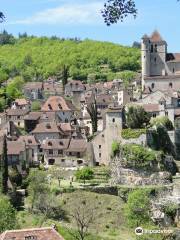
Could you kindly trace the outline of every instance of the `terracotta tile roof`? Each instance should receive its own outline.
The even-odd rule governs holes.
[[[24,86],[24,89],[43,89],[43,83],[41,82],[28,82],[30,83],[26,83]]]
[[[159,112],[159,104],[145,104],[142,106],[146,112]]]
[[[19,155],[20,153],[25,151],[25,142],[23,141],[8,141],[7,143],[8,155]]]
[[[49,120],[47,121],[52,122],[56,120],[56,113],[54,112],[41,112],[41,115],[40,120],[42,121],[46,120],[45,121]]]
[[[7,115],[10,116],[25,116],[28,112],[28,110],[24,109],[8,109],[7,111]]]
[[[161,36],[159,32],[156,30],[152,33],[152,34],[150,38],[151,41],[154,42],[159,42],[164,41]]]
[[[44,141],[41,146],[44,149],[67,149],[69,145],[70,139],[48,139]]]
[[[33,133],[61,133],[62,131],[55,122],[44,122],[37,124],[36,127],[32,132]]]
[[[2,234],[1,233],[0,240],[27,240],[31,239],[40,240],[64,240],[64,238],[63,237],[59,235],[59,233],[52,228],[37,228],[33,229],[29,229],[17,230],[7,231]],[[33,238],[30,238],[31,237]]]
[[[24,135],[26,136],[20,136],[18,140],[18,141],[22,142],[23,140],[25,142],[26,146],[34,146],[38,145],[38,144],[34,136],[28,135]]]
[[[82,152],[86,151],[87,147],[87,142],[83,139],[71,139],[68,150],[66,151],[69,152]]]
[[[42,107],[42,111],[70,111],[75,109],[75,107],[71,104],[73,103],[71,103],[63,98],[64,97],[58,96],[51,96],[51,98],[50,96]]]
[[[25,116],[25,118],[23,119],[28,120],[38,120],[40,117],[42,113],[40,112],[29,112],[29,114]]]
[[[27,105],[28,103],[29,102],[25,99],[17,99],[14,101],[17,105],[21,106],[22,105]]]

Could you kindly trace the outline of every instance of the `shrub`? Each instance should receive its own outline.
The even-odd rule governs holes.
[[[120,143],[116,141],[113,141],[112,146],[112,157],[116,157],[114,156],[118,155],[120,148]]]
[[[169,131],[173,130],[173,128],[174,128],[172,123],[170,119],[166,116],[159,116],[155,118],[152,118],[150,122],[151,126],[157,126],[155,127],[159,126],[163,126]]]
[[[135,138],[139,138],[142,134],[146,134],[146,129],[133,129],[127,128],[129,129],[123,129],[121,133],[122,138],[127,139]]]
[[[82,180],[84,181],[84,185],[86,180],[90,180],[94,178],[94,172],[90,167],[86,167],[80,170],[77,170],[76,174],[74,175],[76,175],[76,179],[78,180]]]

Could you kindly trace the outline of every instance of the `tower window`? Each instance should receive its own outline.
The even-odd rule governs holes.
[[[151,54],[153,51],[153,45],[151,45]]]
[[[171,83],[169,83],[169,87],[172,88],[173,84]]]
[[[155,56],[154,60],[155,64],[157,60]]]
[[[152,90],[155,86],[155,84],[153,82],[151,85]]]
[[[173,73],[175,73],[175,69],[173,67]]]
[[[115,118],[114,119],[113,117],[112,122],[115,123]]]
[[[155,44],[155,52],[157,52],[157,44]]]

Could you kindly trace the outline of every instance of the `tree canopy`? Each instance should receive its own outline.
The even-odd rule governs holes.
[[[73,39],[54,38],[25,36],[26,37],[17,38],[10,36],[4,31],[0,36],[0,49],[1,53],[0,62],[0,82],[3,82],[9,78],[12,78],[16,76],[22,76],[25,81],[40,81],[54,75],[58,77],[62,75],[64,81],[67,82],[67,77],[79,80],[86,81],[93,73],[93,78],[95,82],[104,81],[109,81],[115,78],[123,77],[124,81],[127,82],[131,80],[134,75],[134,72],[140,71],[140,50],[136,48],[122,46],[118,44],[89,40],[87,39],[83,41],[78,40],[77,38]]]

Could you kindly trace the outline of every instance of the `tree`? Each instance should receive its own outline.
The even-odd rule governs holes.
[[[121,22],[130,15],[133,15],[135,18],[137,14],[137,11],[136,6],[134,0],[107,0],[104,5],[104,9],[101,11],[105,22],[109,27],[112,24],[116,23],[120,20]]]
[[[61,69],[57,74],[57,80],[62,81],[63,90],[64,92],[65,86],[67,84],[69,75],[69,67],[68,66],[64,64]]]
[[[4,21],[5,19],[5,17],[3,13],[1,11],[0,14],[0,23]]]
[[[149,191],[142,189],[137,189],[139,190],[135,190],[129,193],[128,198],[127,204],[125,206],[125,213],[130,226],[135,227],[135,226],[139,226],[142,224],[146,224],[151,219],[149,218],[150,204]]]
[[[87,167],[86,167],[84,168],[83,168],[79,170],[78,169],[75,175],[77,180],[82,180],[84,181],[84,185],[86,180],[90,180],[94,178],[94,172],[91,168]]]
[[[159,116],[155,118],[152,118],[150,121],[151,126],[157,126],[155,127],[162,125],[160,126],[164,126],[168,131],[174,130],[172,129],[174,128],[171,120],[166,116]]]
[[[34,111],[39,111],[41,108],[41,103],[38,101],[33,101],[31,105],[31,110]]]
[[[12,229],[16,228],[17,223],[16,216],[16,212],[12,205],[11,204],[8,197],[4,196],[5,195],[0,195],[0,233],[4,232],[3,231]]]
[[[74,207],[71,214],[70,215],[73,219],[75,223],[77,230],[77,232],[75,232],[69,231],[72,236],[77,240],[84,240],[88,237],[88,233],[89,229],[94,222],[95,218],[95,206],[92,205],[92,203],[82,196],[81,201],[77,201],[74,203]]]
[[[7,194],[8,190],[8,164],[7,149],[7,142],[6,135],[4,136],[3,147],[3,151],[1,161],[1,170],[0,168],[1,174],[1,189],[2,193]]]
[[[136,129],[141,128],[142,128],[148,125],[150,120],[150,115],[140,106],[130,106],[128,109],[127,113],[126,111],[126,123],[128,128]]]
[[[92,128],[92,132],[93,134],[97,132],[98,124],[98,114],[96,101],[95,96],[93,102],[88,105],[87,108],[87,112],[89,113],[91,120]]]

